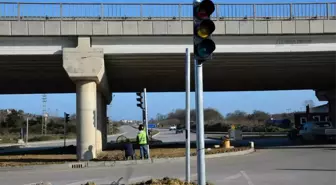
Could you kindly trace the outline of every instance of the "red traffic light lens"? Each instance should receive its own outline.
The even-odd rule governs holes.
[[[215,7],[214,3],[210,0],[205,0],[201,2],[196,9],[196,16],[200,19],[205,19],[209,18],[212,13],[214,12],[215,8]]]

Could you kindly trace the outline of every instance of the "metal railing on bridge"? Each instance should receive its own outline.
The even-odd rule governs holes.
[[[0,20],[88,20],[192,20],[192,4],[177,3],[28,3],[0,2]],[[336,2],[330,2],[326,3],[287,3],[265,4],[216,4],[216,11],[212,19],[219,20],[292,20],[301,19],[312,20],[316,19],[320,20],[331,19],[336,19]]]

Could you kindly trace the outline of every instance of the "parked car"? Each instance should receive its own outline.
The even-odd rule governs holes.
[[[331,122],[324,121],[320,121],[318,122],[307,122],[303,124],[300,128],[298,136],[303,142],[310,141],[332,140],[335,140],[336,136],[336,130]]]
[[[170,126],[169,131],[176,130],[177,126],[176,128],[176,125],[172,125],[174,126]]]

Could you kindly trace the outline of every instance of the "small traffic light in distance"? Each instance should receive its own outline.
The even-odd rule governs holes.
[[[66,123],[68,123],[70,120],[69,115],[70,117],[70,114],[64,113],[64,118]]]
[[[137,107],[141,107],[139,108],[144,109],[143,102],[143,97],[141,92],[137,92],[136,94],[137,96],[136,100],[139,101],[137,103]]]
[[[195,59],[200,60],[200,62],[204,61],[208,59],[211,59],[212,54],[216,48],[216,46],[214,42],[211,38],[211,34],[215,31],[215,26],[214,22],[210,19],[211,14],[215,11],[215,7],[214,3],[210,0],[204,0],[201,2],[194,2],[193,8],[194,24],[194,51]]]

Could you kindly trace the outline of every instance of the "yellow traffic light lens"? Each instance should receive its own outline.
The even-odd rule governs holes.
[[[201,28],[197,31],[197,35],[202,38],[207,38],[209,35],[209,30],[206,28]]]
[[[215,23],[214,25],[213,21],[209,20],[205,20],[203,21],[196,27],[196,31],[197,35],[198,36],[204,39],[205,38],[209,37],[209,35],[213,33],[215,29]]]

